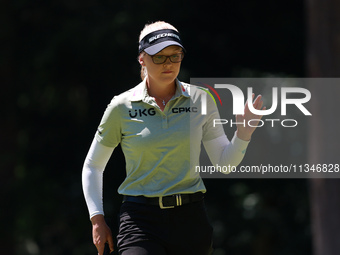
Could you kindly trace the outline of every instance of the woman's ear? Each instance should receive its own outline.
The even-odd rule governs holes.
[[[141,66],[145,66],[145,65],[144,61],[143,56],[139,56],[138,60]]]

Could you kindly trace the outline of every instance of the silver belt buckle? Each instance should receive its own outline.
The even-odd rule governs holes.
[[[159,205],[161,209],[165,209],[174,208],[175,206],[164,206],[163,203],[162,198],[164,197],[160,196],[159,199]],[[182,199],[180,194],[176,194],[176,206],[180,206],[182,205]]]
[[[182,204],[182,199],[181,194],[176,194],[176,204],[177,206],[181,206]]]

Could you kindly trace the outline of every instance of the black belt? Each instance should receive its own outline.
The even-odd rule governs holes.
[[[158,205],[161,209],[173,208],[176,206],[180,206],[186,204],[203,200],[204,196],[205,195],[201,192],[196,192],[198,193],[188,194],[177,194],[166,196],[160,197],[156,197],[134,196],[126,196],[126,194],[123,198],[123,202],[127,202],[125,201],[152,205]]]

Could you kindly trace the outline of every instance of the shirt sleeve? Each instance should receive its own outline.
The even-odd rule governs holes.
[[[119,101],[118,97],[114,97],[111,101],[109,105],[107,107],[102,118],[96,134],[95,137],[99,143],[103,144],[105,146],[109,147],[113,147],[115,148],[121,141],[122,134],[121,129],[121,119],[122,117],[120,112],[120,108]]]
[[[217,119],[220,119],[220,115],[217,107],[215,103],[212,98],[208,95],[206,95],[207,105],[207,112],[205,120],[205,124],[203,126],[203,130],[202,141],[208,141],[222,136],[225,135],[224,129],[223,129],[222,125],[214,125],[214,121]]]
[[[82,183],[83,191],[85,199],[89,212],[91,218],[96,215],[100,214],[104,215],[102,196],[103,184],[102,177],[103,179],[103,173],[107,163],[113,152],[114,148],[105,146],[101,144],[94,138],[91,146],[87,155],[83,166],[82,175]]]

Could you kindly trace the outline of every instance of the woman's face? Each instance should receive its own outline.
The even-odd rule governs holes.
[[[171,62],[169,58],[166,59],[165,63],[161,64],[154,64],[151,56],[145,53],[140,59],[140,63],[145,65],[148,74],[147,81],[149,85],[155,84],[160,85],[168,85],[174,82],[178,75],[179,74],[181,62],[175,63]],[[161,55],[166,56],[171,56],[178,53],[182,53],[182,48],[178,46],[170,46],[165,48],[154,56],[158,56]]]

